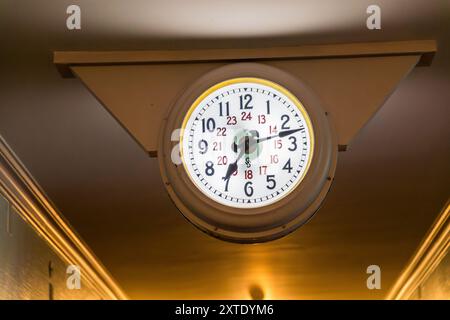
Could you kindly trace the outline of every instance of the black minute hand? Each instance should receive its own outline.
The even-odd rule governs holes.
[[[303,129],[304,128],[300,128],[298,129],[294,129],[282,131],[280,132],[276,135],[266,137],[257,139],[257,143],[263,142],[264,141],[269,140],[273,138],[279,137],[281,138],[290,135]]]

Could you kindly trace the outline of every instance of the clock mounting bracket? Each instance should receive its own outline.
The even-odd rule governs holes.
[[[326,112],[332,116],[336,132],[339,151],[345,151],[353,138],[382,105],[398,84],[415,66],[429,66],[436,51],[436,43],[432,40],[379,42],[297,46],[291,47],[260,48],[246,49],[241,48],[231,49],[124,51],[54,51],[53,61],[63,77],[78,77],[109,112],[150,156],[157,156],[158,137],[166,110],[190,84],[207,72],[226,65],[239,62],[257,62],[283,70],[305,81],[317,94],[323,103]]]

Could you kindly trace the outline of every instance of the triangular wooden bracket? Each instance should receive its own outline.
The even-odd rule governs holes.
[[[313,89],[322,101],[326,109],[332,116],[338,137],[339,149],[344,151],[351,140],[383,104],[398,84],[414,66],[429,66],[436,51],[436,42],[431,40],[418,41],[380,42],[252,49],[229,49],[166,51],[110,51],[106,52],[78,51],[54,52],[54,62],[63,77],[77,76],[103,105],[151,156],[156,156],[160,126],[167,109],[182,92],[200,76],[218,67],[231,63],[252,61],[270,65],[286,71],[303,80]]]

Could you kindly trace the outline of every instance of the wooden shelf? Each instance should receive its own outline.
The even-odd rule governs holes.
[[[419,40],[415,41],[377,42],[315,45],[309,45],[289,47],[256,48],[246,49],[242,48],[224,49],[176,50],[109,51],[54,51],[53,60],[63,77],[74,77],[69,66],[92,65],[113,65],[179,63],[222,61],[254,61],[273,60],[343,58],[409,55],[421,55],[418,66],[425,66],[430,65],[436,50],[436,42],[432,40]]]

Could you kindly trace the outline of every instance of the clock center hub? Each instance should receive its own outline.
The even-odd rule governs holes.
[[[258,141],[259,133],[255,130],[249,130],[251,131],[246,131],[245,130],[243,134],[238,134],[234,137],[233,142],[231,147],[232,147],[233,152],[237,153],[242,151],[245,155],[252,155],[256,152],[258,153],[256,153],[255,157],[257,157],[259,153],[259,148]]]

